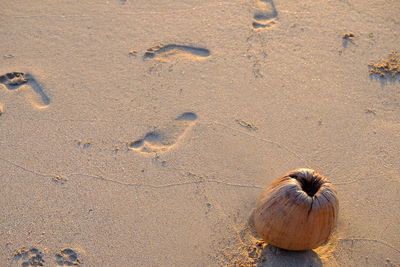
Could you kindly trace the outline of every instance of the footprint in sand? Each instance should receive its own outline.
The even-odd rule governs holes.
[[[147,133],[144,137],[129,144],[129,149],[145,153],[151,153],[164,152],[174,147],[179,140],[191,129],[197,119],[197,114],[190,112],[185,112],[179,116],[171,122],[163,126],[157,128],[153,131]]]
[[[256,2],[256,10],[254,15],[253,18],[254,19],[252,25],[254,29],[262,29],[270,27],[276,23],[277,18],[278,14],[274,4],[273,0],[255,0]]]
[[[71,249],[64,249],[60,251],[61,252],[55,254],[56,262],[58,265],[59,266],[80,266],[81,262],[79,258],[79,256],[77,252]]]
[[[14,263],[21,264],[20,266],[26,267],[33,266],[44,266],[45,261],[43,260],[44,255],[41,251],[35,248],[33,248],[27,249],[23,248],[19,250],[13,255],[11,265]]]
[[[152,59],[156,59],[160,61],[167,61],[167,57],[168,58],[172,56],[182,57],[193,60],[203,60],[209,57],[211,53],[208,49],[190,46],[179,45],[173,44],[167,45],[160,45],[149,48],[145,53],[144,56],[145,59],[151,58]]]
[[[32,105],[37,108],[46,108],[50,103],[50,98],[47,96],[42,87],[39,83],[34,77],[34,76],[28,73],[16,72],[11,72],[0,76],[0,83],[4,85],[9,91],[18,90],[25,87],[30,87],[35,95],[31,95]]]

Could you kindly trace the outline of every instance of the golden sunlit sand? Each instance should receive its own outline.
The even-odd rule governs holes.
[[[0,247],[0,266],[375,266],[398,266],[400,262],[399,216],[400,204],[400,89],[398,65],[399,42],[399,1],[335,0],[331,1],[227,0],[188,1],[184,0],[30,1],[0,1]],[[252,218],[259,196],[275,179],[296,168],[312,168],[326,175],[336,189],[340,207],[335,231],[327,242],[316,249],[304,251],[287,251],[268,244],[255,231]]]

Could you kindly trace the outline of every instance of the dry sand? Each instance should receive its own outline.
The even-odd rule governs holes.
[[[400,163],[400,85],[398,77],[390,78],[369,76],[368,64],[387,58],[389,53],[400,49],[400,2],[396,0],[260,1],[119,0],[99,1],[1,0],[0,5],[0,75],[11,73],[0,84],[0,266],[70,265],[93,266],[226,266],[259,264],[265,266],[397,266],[400,262]],[[340,215],[336,233],[325,247],[306,252],[286,252],[259,242],[252,234],[249,218],[262,189],[277,177],[296,167],[312,167],[330,178],[339,191]]]

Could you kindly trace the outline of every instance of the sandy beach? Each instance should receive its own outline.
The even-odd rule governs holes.
[[[390,73],[369,72],[400,50],[400,2],[396,0],[334,0],[322,1],[242,0],[232,1],[208,0],[200,1],[178,0],[38,1],[2,0],[0,7],[0,266],[400,266],[400,73],[395,65]],[[251,214],[263,189],[274,180],[290,170],[302,167],[313,168],[326,175],[337,189],[340,206],[337,228],[328,243],[314,250],[294,252],[279,249],[265,243],[257,237],[251,224]]]

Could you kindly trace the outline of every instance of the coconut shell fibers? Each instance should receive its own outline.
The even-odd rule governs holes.
[[[296,169],[277,179],[269,186],[265,189],[258,202],[254,214],[254,223],[256,230],[265,241],[277,247],[289,250],[304,250],[316,248],[326,242],[336,225],[339,206],[336,191],[328,179],[315,170],[302,168],[304,169]]]

